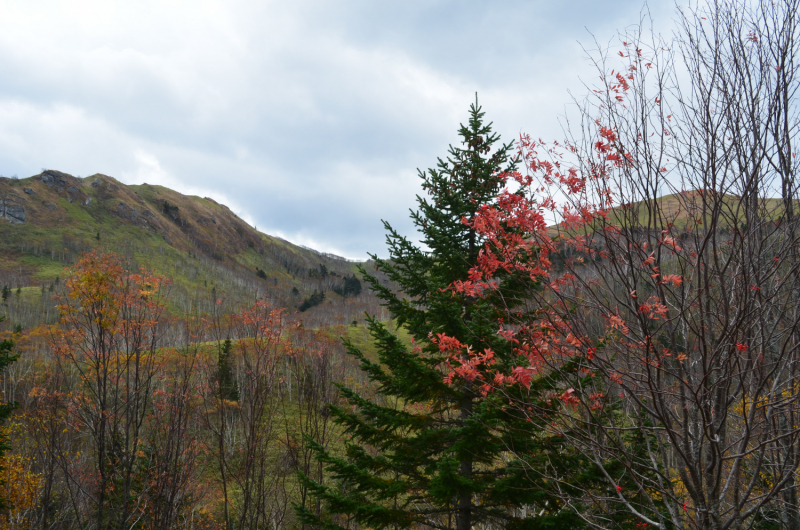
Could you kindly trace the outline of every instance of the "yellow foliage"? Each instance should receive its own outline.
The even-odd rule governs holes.
[[[19,523],[23,522],[30,510],[34,509],[40,493],[42,480],[40,474],[31,472],[32,461],[28,456],[16,455],[6,455],[0,459],[0,464],[3,468],[2,473],[2,479],[3,483],[0,487],[0,495],[7,500],[11,508],[7,513],[0,517],[0,530],[4,530],[19,527]]]

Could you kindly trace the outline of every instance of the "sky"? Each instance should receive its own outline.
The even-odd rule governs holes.
[[[258,230],[316,249],[355,259],[386,255],[383,220],[413,239],[414,229],[407,215],[421,189],[417,169],[432,168],[458,138],[457,131],[477,93],[487,118],[506,141],[525,133],[544,138],[562,138],[560,122],[574,98],[585,94],[584,82],[596,76],[586,51],[617,42],[617,32],[639,21],[644,0],[503,1],[375,0],[328,1],[216,0],[68,0],[0,0],[0,175],[27,177],[49,168],[84,177],[101,172],[128,184],[159,184],[187,194],[210,197],[226,205]],[[648,10],[659,25],[674,18],[675,3],[651,0]]]

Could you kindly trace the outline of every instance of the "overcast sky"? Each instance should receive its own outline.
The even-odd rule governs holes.
[[[364,258],[367,252],[386,255],[381,218],[410,235],[408,212],[420,190],[416,168],[430,168],[457,138],[457,130],[477,92],[487,116],[507,141],[524,132],[543,138],[560,138],[559,120],[570,100],[569,90],[581,95],[581,80],[594,74],[580,45],[592,47],[591,31],[602,42],[613,41],[617,31],[639,20],[643,0],[507,1],[420,1],[176,0],[94,1],[0,0],[0,175],[28,177],[48,167],[82,177],[102,172],[129,184],[156,183],[187,193],[211,197],[225,204],[258,229],[310,247],[353,258]],[[673,2],[650,1],[650,11],[659,21],[674,18]]]

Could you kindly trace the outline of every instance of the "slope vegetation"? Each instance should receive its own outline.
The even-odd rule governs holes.
[[[98,249],[124,256],[134,270],[143,265],[173,281],[173,303],[179,312],[208,311],[218,298],[233,303],[247,302],[264,295],[293,311],[300,307],[308,308],[307,317],[347,323],[375,305],[368,292],[352,290],[355,264],[334,256],[317,252],[259,232],[239,218],[227,207],[211,199],[184,195],[164,187],[146,184],[127,186],[107,175],[97,174],[83,179],[51,169],[25,179],[0,178],[0,285],[31,292],[53,287],[82,253]],[[302,304],[312,298],[315,305]]]

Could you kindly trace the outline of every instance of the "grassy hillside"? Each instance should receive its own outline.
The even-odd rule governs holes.
[[[648,201],[643,200],[609,208],[604,222],[592,222],[588,226],[576,228],[572,225],[558,224],[549,227],[549,236],[556,236],[561,233],[571,235],[587,232],[591,233],[602,225],[608,224],[638,229],[643,229],[660,231],[669,227],[682,231],[708,225],[714,218],[719,228],[741,227],[746,221],[745,204],[740,196],[729,194],[722,194],[718,199],[708,196],[704,197],[702,192],[688,190],[688,192],[664,195]],[[761,197],[756,202],[757,212],[761,219],[772,220],[780,219],[784,215],[785,207],[783,199]],[[800,203],[795,202],[795,211],[800,210]],[[720,209],[716,214],[710,210],[714,207]]]
[[[177,311],[207,310],[217,297],[239,304],[266,295],[293,311],[316,291],[325,291],[325,301],[307,311],[309,319],[326,317],[338,322],[349,322],[376,304],[364,290],[360,295],[346,299],[333,291],[341,289],[344,277],[354,274],[356,264],[292,244],[279,238],[260,233],[239,218],[227,207],[211,199],[184,195],[161,186],[147,184],[127,186],[109,176],[100,174],[81,179],[58,171],[49,170],[23,180],[0,178],[0,286],[35,288],[39,292],[50,290],[84,252],[97,249],[124,256],[133,270],[143,265],[169,277],[173,283],[173,303]]]

